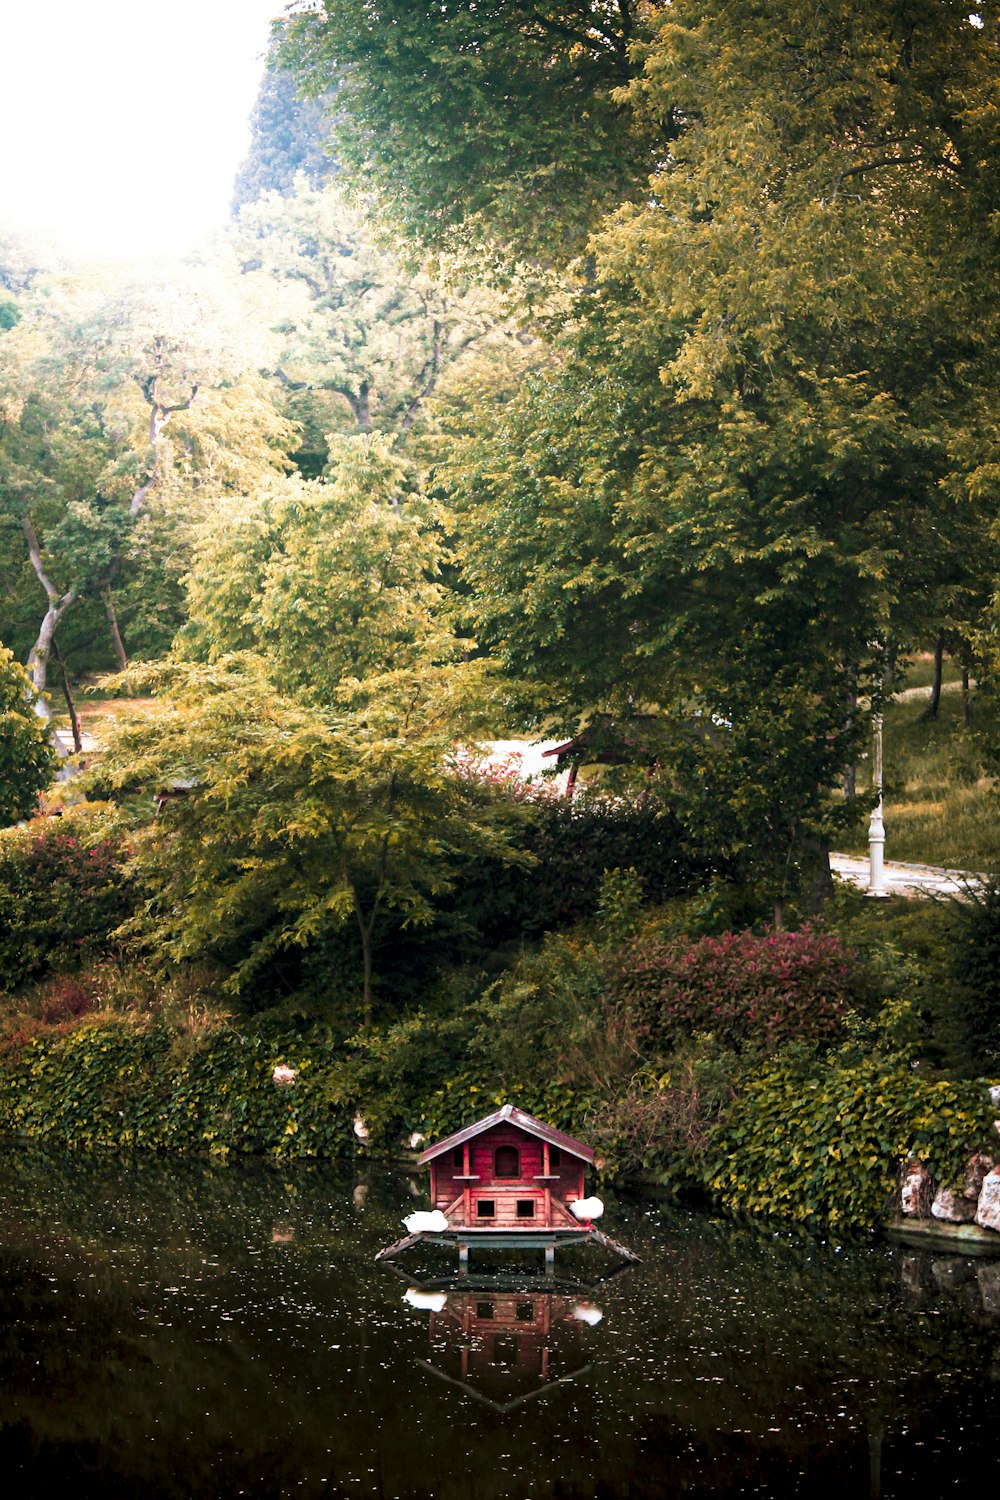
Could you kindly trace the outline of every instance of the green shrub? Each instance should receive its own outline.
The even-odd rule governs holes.
[[[679,936],[633,946],[612,958],[606,967],[609,999],[626,1009],[645,1030],[650,1050],[665,1052],[697,1033],[711,1033],[723,1047],[736,1049],[775,1048],[792,1041],[813,1043],[836,1036],[850,1004],[850,955],[837,936],[808,927],[798,932],[770,932],[761,937],[747,931],[693,940]]]
[[[293,1029],[263,1025],[239,1031],[225,1026],[192,1045],[179,1045],[176,1035],[157,1025],[143,1027],[104,1020],[78,1026],[66,1035],[48,1033],[31,1041],[20,1057],[6,1066],[0,1100],[0,1129],[59,1147],[126,1148],[262,1152],[284,1157],[338,1156],[354,1149],[354,1079],[343,1049],[319,1028],[302,1035]],[[295,1070],[295,1083],[282,1087],[274,1082],[273,1070],[279,1063]]]
[[[511,937],[530,938],[570,926],[597,913],[604,873],[616,869],[633,869],[645,900],[656,902],[691,889],[710,877],[714,863],[692,848],[670,808],[654,797],[614,798],[581,789],[573,799],[523,787],[504,791],[515,801],[522,821],[516,842],[533,859],[525,866],[486,860],[464,869],[448,909],[466,925],[493,941]]]
[[[955,1183],[973,1152],[995,1146],[991,1109],[983,1084],[920,1077],[903,1058],[880,1055],[834,1065],[801,1054],[774,1059],[747,1081],[712,1133],[702,1168],[702,1181],[716,1199],[731,1209],[780,1218],[856,1227],[873,1225],[894,1197],[899,1164],[912,1153],[920,1158],[938,1183]]]
[[[951,1037],[957,1062],[978,1072],[1000,1073],[1000,880],[995,879],[982,887],[969,889],[966,900],[953,906],[953,941],[948,955],[952,987],[950,1011]]]
[[[9,830],[0,835],[0,989],[11,989],[56,968],[74,968],[107,945],[112,932],[131,912],[135,895],[126,869],[127,847],[112,821],[100,815],[74,814],[61,818],[39,819],[22,829]]]

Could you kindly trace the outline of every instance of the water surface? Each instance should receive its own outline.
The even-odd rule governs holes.
[[[613,1262],[591,1251],[561,1252],[552,1289],[531,1256],[514,1284],[480,1262],[468,1287],[440,1286],[447,1259],[409,1260],[403,1277],[373,1263],[374,1252],[401,1234],[400,1215],[424,1203],[421,1181],[403,1172],[141,1158],[55,1157],[11,1150],[0,1155],[0,1454],[7,1495],[93,1497],[336,1496],[572,1500],[689,1496],[938,1497],[979,1483],[993,1452],[1000,1407],[1000,1263],[915,1254],[873,1239],[830,1244],[637,1201],[610,1201],[604,1225],[643,1256],[643,1265],[603,1281]]]

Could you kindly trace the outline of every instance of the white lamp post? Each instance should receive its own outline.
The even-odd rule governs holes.
[[[890,894],[885,882],[884,859],[885,830],[883,815],[883,775],[882,762],[883,740],[883,718],[880,712],[873,716],[873,787],[877,794],[877,801],[871,815],[868,832],[869,838],[870,880],[866,895],[875,898],[887,898]]]

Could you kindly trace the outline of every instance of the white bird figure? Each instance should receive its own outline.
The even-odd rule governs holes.
[[[357,1139],[362,1142],[367,1142],[369,1138],[370,1133],[366,1124],[360,1113],[356,1113],[353,1124],[353,1130]]]
[[[601,1199],[596,1196],[573,1201],[568,1204],[570,1211],[576,1219],[589,1225],[592,1220],[600,1218],[604,1211],[604,1205]]]
[[[440,1312],[447,1303],[447,1294],[442,1291],[422,1291],[412,1286],[406,1292],[403,1300],[409,1305],[419,1309]]]
[[[415,1234],[429,1232],[440,1232],[448,1229],[449,1225],[446,1216],[439,1210],[431,1211],[416,1211],[404,1217],[403,1222],[409,1234]]]
[[[573,1305],[570,1315],[573,1319],[583,1322],[590,1326],[594,1326],[603,1320],[603,1311],[593,1303],[585,1302],[578,1302]]]

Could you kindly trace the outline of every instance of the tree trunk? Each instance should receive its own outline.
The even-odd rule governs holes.
[[[58,648],[57,642],[53,638],[52,645],[52,653],[60,669],[62,682],[63,693],[67,706],[70,721],[75,753],[82,753],[82,737],[80,724],[71,693],[68,674],[65,662]]]
[[[920,717],[925,720],[936,720],[939,710],[942,685],[944,646],[944,637],[941,633],[936,640],[934,654],[934,670],[930,696],[927,706]]]
[[[363,1025],[366,1030],[370,1029],[373,1021],[372,992],[373,971],[372,938],[380,900],[380,893],[376,895],[369,915],[365,916],[356,886],[353,893],[354,908],[361,940],[363,967]]]
[[[845,729],[849,734],[852,730],[857,712],[857,666],[845,657],[844,664],[848,684],[845,696]],[[857,793],[857,767],[853,762],[843,768],[843,792],[845,799],[852,799]]]
[[[39,716],[47,720],[51,718],[51,711],[45,699],[48,662],[52,650],[56,628],[68,609],[78,596],[75,586],[60,595],[48,576],[42,561],[40,546],[31,519],[25,514],[22,518],[22,527],[28,546],[31,563],[48,600],[48,607],[42,621],[37,638],[28,656],[27,668],[35,697],[35,708]]]
[[[968,665],[963,663],[961,671],[962,724],[967,730],[970,726],[970,675]]]
[[[125,671],[129,665],[121,634],[110,585],[105,585],[100,591],[100,596],[104,605],[109,624],[112,642],[120,671]]]

